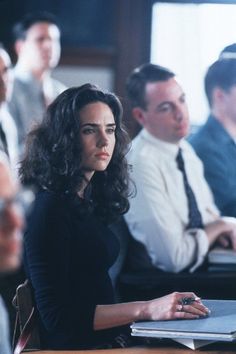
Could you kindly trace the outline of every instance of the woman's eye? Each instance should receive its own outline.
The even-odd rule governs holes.
[[[86,135],[94,133],[94,129],[92,128],[87,128],[82,131],[84,135],[85,133]]]
[[[105,131],[109,134],[111,134],[115,133],[115,128],[109,128]]]

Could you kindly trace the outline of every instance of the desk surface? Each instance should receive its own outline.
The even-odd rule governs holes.
[[[123,349],[90,350],[62,351],[41,351],[27,352],[27,354],[231,354],[236,352],[236,343],[216,343],[203,347],[198,350],[192,350],[177,343],[173,342],[167,344],[169,345],[158,344],[154,347],[138,347]]]

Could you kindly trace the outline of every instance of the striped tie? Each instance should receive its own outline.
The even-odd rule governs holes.
[[[179,149],[176,159],[178,168],[182,173],[183,175],[184,186],[188,202],[189,218],[189,222],[186,228],[186,229],[199,228],[203,228],[203,226],[202,217],[197,205],[196,199],[192,189],[188,181],[186,172],[183,158],[181,149]]]

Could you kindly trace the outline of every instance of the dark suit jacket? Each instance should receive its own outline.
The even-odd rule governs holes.
[[[204,166],[206,180],[207,180],[214,194],[215,202],[223,215],[236,216],[236,146],[235,142],[218,120],[217,120],[212,116],[210,116],[205,124],[201,127],[197,133],[190,138],[190,142],[198,155],[203,162]]]

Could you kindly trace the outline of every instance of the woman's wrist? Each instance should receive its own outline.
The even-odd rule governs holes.
[[[147,320],[149,319],[148,312],[149,314],[150,301],[141,301],[137,303],[138,305],[138,310],[136,314],[136,318],[135,321]]]

